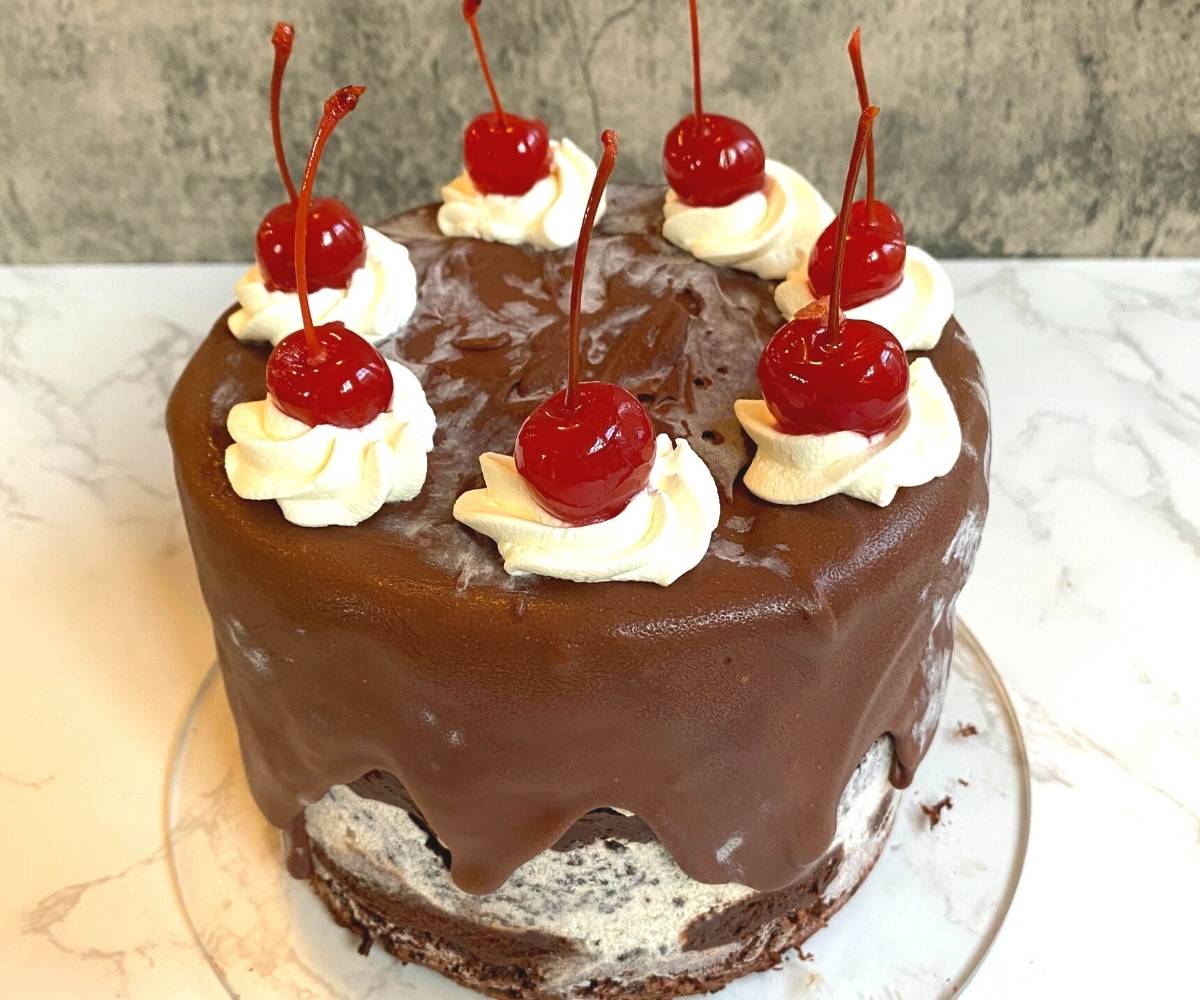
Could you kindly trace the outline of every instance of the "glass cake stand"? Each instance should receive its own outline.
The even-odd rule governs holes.
[[[724,1000],[810,1000],[892,996],[915,1000],[960,994],[986,955],[1008,911],[1024,862],[1029,829],[1030,795],[1028,763],[1018,721],[1002,681],[972,633],[960,623],[942,723],[912,787],[904,793],[894,831],[872,874],[833,920],[806,943],[803,956],[791,955],[777,969],[743,978],[718,995]],[[280,834],[260,815],[249,792],[219,671],[214,667],[203,681],[177,740],[167,806],[171,863],[179,895],[199,944],[230,995],[244,1000],[416,998],[420,1000],[472,1000],[479,995],[419,966],[402,966],[379,947],[364,958],[357,953],[358,938],[337,926],[307,883],[290,879],[284,868]]]

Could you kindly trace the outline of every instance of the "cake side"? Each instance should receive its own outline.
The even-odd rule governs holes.
[[[619,381],[643,398],[659,429],[688,439],[713,470],[723,494],[722,521],[705,561],[671,587],[508,578],[490,545],[451,520],[453,498],[480,483],[476,457],[485,450],[508,451],[523,416],[557,384],[559,345],[569,283],[569,256],[440,237],[427,207],[380,227],[409,246],[421,283],[418,308],[406,330],[386,349],[418,373],[440,422],[425,491],[411,503],[391,505],[357,528],[299,532],[270,505],[239,501],[223,477],[224,417],[235,401],[261,396],[266,350],[233,341],[220,320],[177,385],[168,416],[181,496],[254,795],[271,821],[285,827],[330,789],[377,769],[396,775],[452,855],[455,884],[474,892],[491,891],[593,809],[617,805],[641,816],[689,878],[769,890],[789,885],[829,848],[841,792],[868,748],[884,732],[895,742],[894,782],[905,785],[932,736],[951,647],[954,600],[967,576],[986,510],[987,407],[977,360],[955,321],[929,356],[949,389],[963,429],[964,450],[950,475],[899,495],[885,510],[839,496],[795,510],[774,507],[751,496],[738,481],[749,457],[731,402],[758,394],[753,372],[761,346],[779,323],[768,283],[699,263],[660,240],[661,190],[613,188],[585,292],[588,375]]]

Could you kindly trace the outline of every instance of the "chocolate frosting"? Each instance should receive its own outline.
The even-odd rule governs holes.
[[[619,807],[639,815],[691,878],[775,890],[798,881],[831,844],[839,795],[867,748],[884,732],[894,737],[893,783],[907,785],[934,733],[952,642],[954,602],[969,571],[987,506],[988,412],[978,361],[955,320],[930,355],[963,424],[963,451],[950,475],[901,493],[887,509],[840,496],[793,509],[760,501],[740,484],[750,448],[733,415],[733,400],[760,395],[754,372],[761,347],[780,324],[768,282],[696,261],[660,239],[662,189],[615,186],[592,246],[584,297],[585,376],[619,382],[644,400],[659,430],[688,439],[713,472],[722,495],[722,519],[705,560],[669,588],[640,583],[581,584],[504,574],[494,544],[451,519],[455,497],[482,484],[477,457],[485,450],[509,453],[522,418],[563,382],[572,250],[555,253],[440,236],[433,205],[394,218],[380,229],[409,246],[420,281],[418,308],[407,328],[382,350],[416,371],[439,420],[426,486],[417,500],[390,505],[356,528],[303,529],[286,523],[275,503],[239,500],[222,471],[226,414],[237,401],[264,397],[265,347],[236,342],[221,317],[185,371],[169,401],[168,420],[180,494],[252,791],[269,821],[285,829],[330,788],[377,769],[396,777],[450,856],[455,883],[472,894],[492,891],[525,861],[560,841],[579,818],[598,808]]]

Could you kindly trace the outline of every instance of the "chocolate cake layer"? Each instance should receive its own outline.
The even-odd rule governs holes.
[[[949,476],[901,492],[887,509],[839,496],[798,508],[776,507],[751,496],[739,482],[750,455],[732,409],[734,399],[760,395],[754,373],[760,350],[779,322],[768,282],[698,262],[660,239],[662,190],[615,187],[593,244],[584,296],[585,376],[618,381],[644,399],[658,429],[688,439],[713,471],[722,494],[722,518],[707,557],[673,586],[507,577],[492,543],[453,521],[450,508],[461,491],[481,485],[477,456],[487,450],[509,452],[522,418],[563,382],[571,254],[440,237],[431,206],[399,217],[381,227],[409,247],[420,279],[418,308],[407,328],[382,350],[413,368],[423,383],[439,424],[425,489],[413,502],[393,504],[356,528],[301,529],[286,522],[274,503],[241,501],[224,477],[225,417],[234,402],[263,397],[266,347],[237,343],[220,319],[177,384],[167,412],[180,493],[253,793],[268,819],[285,829],[331,788],[378,769],[397,777],[452,859],[454,882],[469,893],[494,891],[520,865],[561,840],[579,818],[598,808],[619,807],[638,815],[692,879],[772,890],[793,884],[822,856],[832,840],[838,799],[866,750],[883,733],[895,740],[894,784],[906,785],[932,738],[951,650],[954,601],[970,568],[987,506],[988,415],[978,361],[954,320],[930,357],[953,399],[963,428],[963,452]]]

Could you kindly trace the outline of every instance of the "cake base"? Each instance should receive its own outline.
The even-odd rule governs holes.
[[[314,858],[312,885],[337,922],[360,937],[364,954],[376,944],[401,962],[420,964],[486,996],[506,1000],[561,1000],[565,997],[593,997],[608,1000],[663,1000],[716,991],[749,974],[775,968],[790,949],[797,949],[828,922],[851,896],[857,884],[830,900],[815,898],[806,908],[791,910],[764,924],[730,954],[698,972],[673,976],[651,976],[631,980],[599,979],[577,984],[566,993],[543,984],[531,966],[492,964],[465,950],[453,939],[427,932],[414,932],[401,922],[383,915],[395,902],[376,896],[369,885],[334,867],[318,852]],[[895,819],[895,808],[889,809],[885,828],[863,877],[874,867]],[[803,888],[796,894],[812,899],[812,892]]]
[[[780,968],[733,981],[720,995],[721,1000],[788,1000],[811,995],[827,1000],[851,1000],[886,993],[949,1000],[969,982],[1005,917],[1022,866],[1029,822],[1028,767],[1015,717],[998,677],[969,632],[959,625],[942,725],[914,785],[900,800],[894,830],[874,870],[832,921],[804,944],[805,960],[786,954]],[[365,957],[358,953],[363,936],[338,929],[309,883],[291,878],[283,868],[280,835],[263,819],[250,794],[222,679],[215,667],[201,688],[177,742],[168,810],[170,862],[187,917],[224,988],[245,1000],[289,1000],[302,995],[344,1000],[376,996],[414,996],[426,1000],[466,1000],[474,994],[418,964],[402,965],[379,944]],[[923,809],[950,794],[954,802],[932,830]],[[977,735],[959,735],[959,722],[976,724]]]
[[[803,944],[850,897],[873,867],[893,826],[899,795],[888,781],[894,758],[890,738],[878,739],[855,770],[838,807],[837,829],[829,848],[793,886],[761,894],[737,883],[705,884],[687,877],[649,829],[611,809],[591,815],[587,830],[521,866],[499,890],[480,897],[461,892],[451,880],[447,852],[410,808],[363,796],[341,785],[306,810],[306,826],[313,862],[313,885],[339,922],[357,932],[366,949],[377,943],[401,960],[420,963],[490,997],[544,1000],[594,996],[622,1000],[675,997],[720,988],[733,979],[774,966],[785,951]]]

